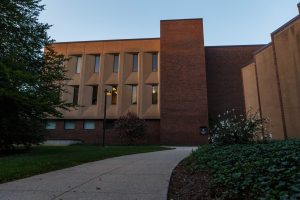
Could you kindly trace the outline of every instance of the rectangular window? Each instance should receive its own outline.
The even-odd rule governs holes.
[[[132,91],[131,100],[131,104],[137,104],[137,85],[132,85]]]
[[[158,64],[158,53],[153,53],[152,56],[152,72],[157,72]]]
[[[133,54],[133,61],[132,68],[132,72],[137,72],[138,70],[138,54]]]
[[[64,123],[64,129],[75,129],[75,121],[70,120],[66,120]]]
[[[97,100],[98,86],[92,86],[92,105],[96,105],[97,104]]]
[[[89,129],[87,130],[94,129],[95,129],[95,121],[93,120],[84,120],[84,129]]]
[[[119,54],[114,54],[114,60],[113,67],[113,71],[114,73],[118,73],[119,61]]]
[[[95,56],[95,61],[94,72],[97,73],[100,71],[100,67],[101,57],[98,55]]]
[[[78,100],[79,86],[73,86],[74,89],[73,94],[73,104],[76,105],[78,104]]]
[[[56,129],[56,122],[54,121],[46,121],[46,123],[45,128],[50,130],[51,129]]]
[[[77,56],[76,70],[76,73],[80,73],[81,71],[82,57],[81,56]]]
[[[152,104],[157,104],[158,102],[158,85],[152,85]]]
[[[111,99],[111,103],[112,105],[116,105],[117,103],[117,86],[112,86]]]

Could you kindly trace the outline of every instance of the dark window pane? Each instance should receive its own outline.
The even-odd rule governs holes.
[[[132,92],[131,103],[133,104],[137,104],[137,85],[132,85]]]
[[[47,120],[46,123],[46,129],[56,129],[56,122],[55,121]]]
[[[156,85],[152,85],[152,104],[157,104],[158,102],[158,86]]]
[[[73,86],[74,90],[73,95],[73,104],[76,105],[78,104],[78,100],[79,86]]]
[[[155,72],[157,71],[158,65],[158,54],[157,53],[153,53],[152,56],[152,71]]]
[[[97,104],[97,100],[98,86],[92,86],[92,105],[96,105]]]
[[[82,60],[81,62],[82,58],[81,56],[77,56],[76,70],[76,73],[80,73],[81,69],[81,64]]]
[[[116,105],[117,103],[117,86],[112,86],[112,90],[111,95],[112,95],[111,102],[112,105]]]
[[[95,61],[94,72],[96,72],[96,73],[100,71],[100,63],[101,59],[100,61],[100,56],[95,56]]]
[[[75,129],[75,121],[70,120],[66,120],[64,123],[64,129]]]
[[[138,54],[133,54],[133,59],[132,72],[137,72],[138,70]]]
[[[84,120],[84,129],[95,129],[95,121],[93,120]]]
[[[113,68],[113,72],[117,73],[118,72],[119,62],[119,56],[120,55],[116,54],[114,56],[114,63]]]

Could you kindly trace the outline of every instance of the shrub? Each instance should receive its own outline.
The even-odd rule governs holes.
[[[207,170],[210,175],[210,182],[209,184],[211,195],[217,199],[300,199],[300,140],[289,140],[287,141],[274,141],[267,143],[263,143],[221,146],[210,145],[202,146],[195,151],[187,160],[187,165],[191,167],[195,172],[199,170]]]
[[[129,112],[127,114],[119,117],[119,118],[115,123],[114,127],[115,131],[119,134],[121,138],[128,139],[131,144],[134,143],[135,143],[139,140],[144,137],[146,126],[145,120],[139,118],[135,113]]]
[[[234,109],[225,112],[221,115],[218,115],[218,118],[216,122],[213,126],[211,130],[210,136],[209,138],[211,143],[219,145],[238,144],[242,144],[251,142],[258,138],[259,133],[262,133],[264,139],[268,139],[271,135],[267,131],[267,120],[259,117],[258,113],[252,114],[249,112],[245,115],[237,114],[235,110]]]

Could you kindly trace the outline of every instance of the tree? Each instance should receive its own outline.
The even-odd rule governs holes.
[[[51,27],[46,23],[42,23],[38,21],[38,17],[44,6],[39,4],[41,0],[1,0],[0,3],[0,151],[13,148],[15,144],[21,144],[26,145],[37,144],[45,139],[45,134],[43,120],[50,116],[61,117],[60,109],[67,109],[72,105],[61,100],[60,95],[64,91],[64,84],[67,79],[64,64],[66,60],[63,55],[58,55],[50,45],[54,42],[47,34],[47,30]]]
[[[127,114],[119,117],[119,118],[115,123],[114,127],[115,131],[119,134],[121,138],[129,139],[130,143],[136,143],[139,139],[143,138],[144,134],[145,134],[146,126],[145,120],[139,118],[135,113],[129,112]]]

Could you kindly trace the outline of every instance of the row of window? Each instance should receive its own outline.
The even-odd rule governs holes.
[[[96,129],[96,121],[94,120],[84,120],[83,125],[83,129],[90,130]],[[64,129],[67,130],[71,130],[76,128],[76,121],[74,120],[64,120]],[[53,130],[56,129],[56,121],[52,120],[48,120],[47,122],[46,120],[45,128],[49,130]],[[114,120],[106,120],[106,128],[109,129],[113,128],[114,122]]]
[[[138,86],[136,85],[131,85],[131,104],[137,104],[138,98],[137,92],[138,90]],[[117,85],[112,85],[111,88],[111,94],[110,92],[111,98],[111,105],[116,105],[117,103]],[[158,85],[152,85],[152,96],[151,94],[152,100],[152,104],[154,104],[154,105],[158,103]],[[95,85],[90,87],[92,87],[92,95],[91,99],[92,101],[92,105],[96,105],[97,103],[98,86]],[[78,104],[78,98],[79,90],[79,86],[77,85],[78,86],[73,86],[74,89],[73,94],[73,104],[76,105]]]
[[[134,53],[133,55],[132,53],[132,72],[137,72],[138,70],[138,53]],[[153,72],[157,72],[158,66],[158,53],[152,53],[152,70]],[[113,54],[114,58],[113,59],[113,71],[114,73],[118,73],[119,65],[119,54]],[[95,59],[94,72],[97,73],[100,71],[101,59],[101,55],[95,55]],[[82,62],[82,58],[81,56],[77,56],[76,67],[76,73],[80,73],[81,69]]]

